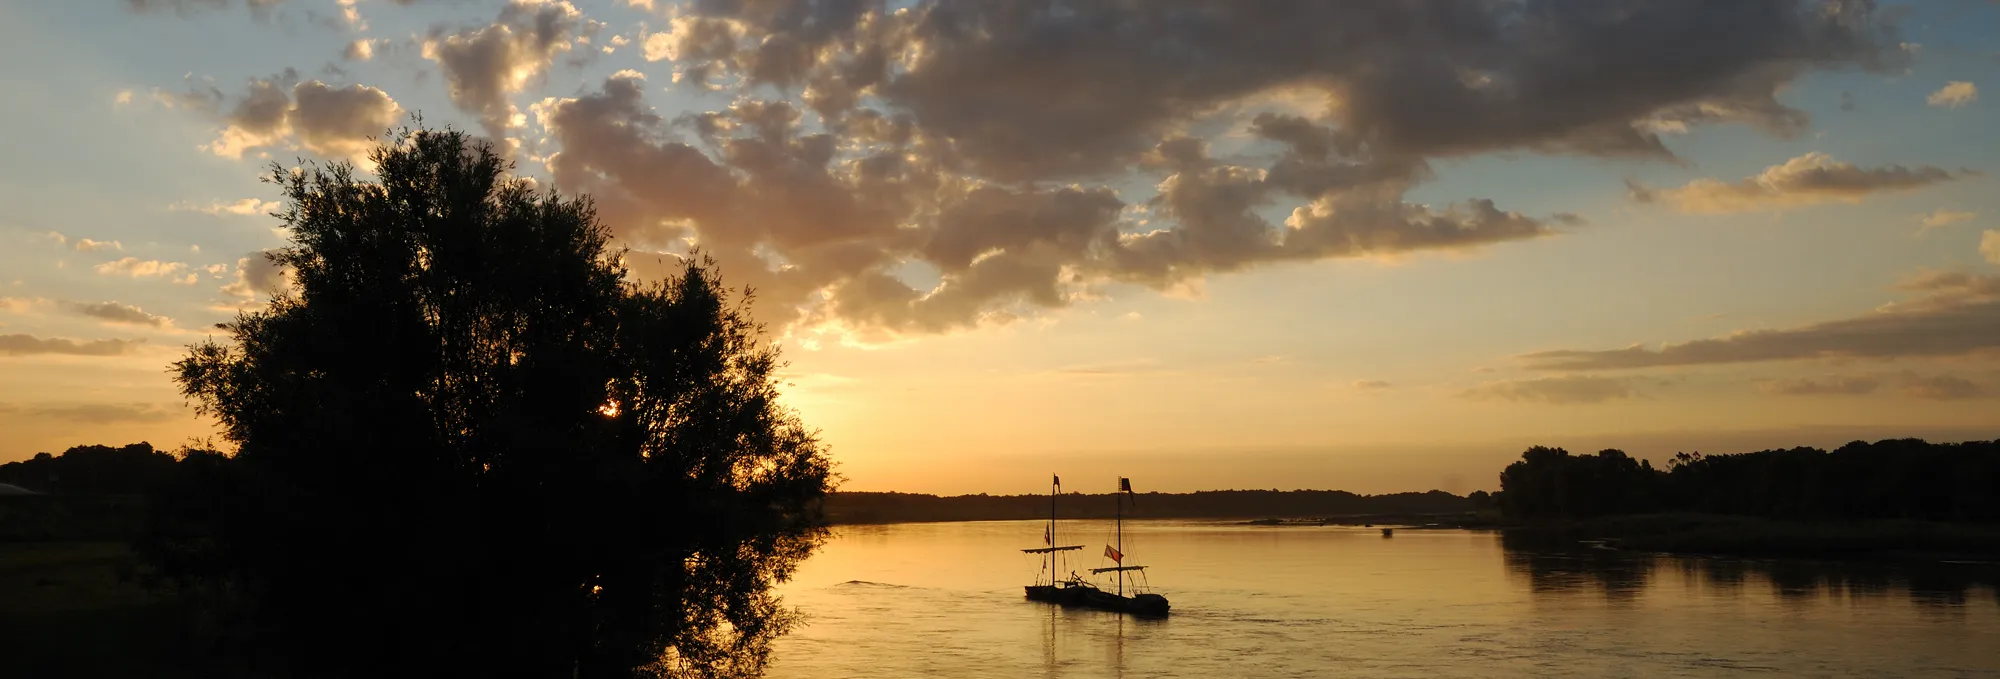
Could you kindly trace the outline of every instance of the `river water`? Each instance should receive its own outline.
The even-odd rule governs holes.
[[[1091,610],[1069,610],[1024,600],[1021,588],[1040,571],[1038,559],[1017,550],[1042,545],[1043,522],[976,522],[844,527],[781,588],[788,603],[807,615],[807,623],[775,644],[769,677],[1424,677],[1567,676],[1700,677],[1752,675],[1850,677],[2000,677],[2000,580],[1993,566],[1954,564],[1888,568],[1803,562],[1634,556],[1599,549],[1521,549],[1491,532],[1405,529],[1390,537],[1359,527],[1259,527],[1195,521],[1144,521],[1126,523],[1126,561],[1146,565],[1153,589],[1173,601],[1171,619],[1144,620]],[[1062,523],[1059,542],[1085,545],[1063,571],[1101,567],[1110,522],[1080,521]]]

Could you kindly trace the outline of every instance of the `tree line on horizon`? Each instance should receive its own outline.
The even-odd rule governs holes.
[[[1800,447],[1731,454],[1677,453],[1663,469],[1613,448],[1590,454],[1573,454],[1561,448],[1533,446],[1502,471],[1495,501],[1507,517],[1524,520],[1587,519],[1609,516],[1672,512],[1803,520],[1903,519],[1958,522],[2000,523],[2000,440],[1936,444],[1913,438],[1849,443],[1833,450]]]

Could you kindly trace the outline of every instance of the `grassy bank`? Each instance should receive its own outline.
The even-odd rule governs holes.
[[[205,676],[191,667],[196,655],[189,652],[187,603],[173,593],[144,587],[138,582],[138,562],[127,546],[118,542],[0,542],[0,635],[10,649],[0,661],[0,675],[27,677],[160,677]]]
[[[1573,545],[1581,541],[1601,541],[1608,547],[1638,551],[1737,556],[1829,559],[2000,560],[2000,526],[1905,520],[1824,521],[1789,521],[1763,518],[1693,514],[1647,514],[1569,521],[1516,524],[1504,528],[1513,544],[1521,545]]]

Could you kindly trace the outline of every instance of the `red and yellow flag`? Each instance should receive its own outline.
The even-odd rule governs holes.
[[[1104,554],[1105,556],[1122,565],[1122,553],[1107,544]]]

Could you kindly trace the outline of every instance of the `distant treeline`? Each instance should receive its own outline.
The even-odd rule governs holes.
[[[174,478],[177,456],[157,450],[149,443],[141,442],[120,447],[97,445],[75,446],[57,456],[46,452],[36,454],[32,459],[0,464],[0,482],[18,486],[38,493],[112,495],[149,495],[162,488]]]
[[[1805,520],[1905,519],[1960,522],[2000,522],[2000,440],[1936,444],[1917,439],[1891,439],[1871,443],[1856,441],[1832,451],[1803,447],[1734,454],[1678,453],[1663,470],[1615,449],[1576,456],[1560,448],[1532,447],[1503,471],[1496,501],[1508,517],[1522,519],[1582,519],[1616,515],[1679,512]]]
[[[1380,495],[1360,495],[1344,491],[1318,490],[1223,490],[1186,493],[1142,493],[1126,504],[1126,516],[1136,518],[1205,518],[1328,517],[1369,514],[1396,515],[1454,514],[1474,510],[1474,500],[1437,490]],[[944,496],[890,492],[835,492],[826,501],[827,517],[834,523],[874,523],[1046,519],[1050,514],[1050,498],[1046,495],[976,495]],[[1065,493],[1057,499],[1056,513],[1061,518],[1112,518],[1116,510],[1114,494]]]

